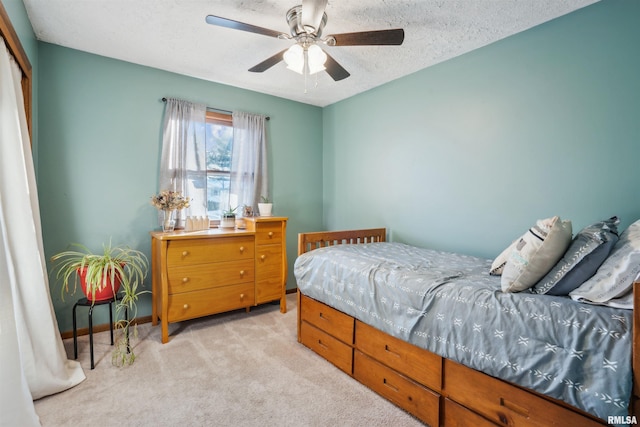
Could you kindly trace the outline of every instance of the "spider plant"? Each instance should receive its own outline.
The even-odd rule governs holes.
[[[110,299],[117,295],[116,310],[118,314],[126,309],[128,315],[126,319],[117,321],[116,328],[123,331],[126,344],[119,343],[116,347],[113,360],[116,365],[131,364],[135,360],[135,356],[128,342],[129,332],[129,327],[135,320],[137,313],[137,303],[139,295],[147,291],[141,289],[148,270],[148,261],[146,256],[140,251],[128,247],[114,246],[110,242],[103,245],[102,253],[94,253],[84,245],[76,243],[70,245],[76,249],[60,252],[51,257],[56,279],[61,282],[61,294],[63,301],[65,293],[75,294],[79,280],[89,301]],[[102,294],[105,290],[110,291],[106,296]],[[71,281],[73,286],[71,291]]]

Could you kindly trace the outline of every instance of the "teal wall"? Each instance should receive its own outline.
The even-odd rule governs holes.
[[[574,231],[600,219],[618,214],[624,228],[640,217],[640,56],[640,2],[633,0],[606,0],[509,38],[332,105],[323,109],[324,226],[329,229],[386,226],[393,240],[492,258],[538,219],[558,215],[573,222]]]
[[[80,242],[95,250],[111,239],[114,244],[126,244],[150,255],[150,230],[157,229],[157,211],[150,204],[150,197],[157,192],[162,119],[164,104],[160,98],[168,96],[190,100],[226,110],[240,110],[270,115],[268,130],[271,188],[275,214],[289,217],[287,247],[291,267],[296,255],[297,232],[321,226],[322,159],[322,109],[266,95],[183,76],[44,43],[39,43],[40,89],[39,190],[46,257],[66,249],[71,242]],[[52,295],[61,332],[72,328],[71,314],[73,305],[78,296],[61,298],[58,285],[51,280]],[[151,314],[150,298],[147,294],[139,307],[141,316]],[[291,269],[288,287],[295,286]]]
[[[640,199],[638,195],[640,146],[640,49],[640,29],[635,25],[640,12],[640,3],[633,0],[606,0],[520,34],[322,109],[252,92],[109,59],[36,41],[21,0],[2,0],[34,66],[34,140],[46,257],[66,248],[70,242],[82,242],[97,250],[108,239],[149,252],[149,230],[156,228],[156,213],[147,200],[156,192],[163,96],[175,96],[230,110],[242,110],[268,114],[272,185],[276,214],[289,216],[288,250],[291,273],[295,257],[297,232],[311,230],[387,226],[393,240],[492,257],[538,218],[557,215],[573,220],[575,229],[616,213],[625,227],[640,216]],[[61,301],[57,286],[52,282],[52,295],[61,332],[71,330],[71,309],[76,296]],[[148,295],[142,302],[139,315],[151,314]],[[290,273],[289,287],[296,286]]]

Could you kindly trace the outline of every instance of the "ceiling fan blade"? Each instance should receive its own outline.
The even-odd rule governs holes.
[[[370,45],[402,45],[404,38],[404,29],[392,29],[390,30],[386,30],[370,31],[338,34],[331,35],[335,40],[335,46],[347,46]]]
[[[327,5],[328,0],[302,0],[301,19],[303,27],[310,33],[316,34],[319,27]]]
[[[327,59],[325,63],[326,72],[331,76],[334,81],[339,81],[344,79],[350,76],[350,73],[339,64],[334,58],[327,54]]]
[[[286,49],[279,52],[258,64],[248,70],[248,71],[253,72],[263,72],[272,67],[278,63],[283,60],[283,55]]]
[[[272,30],[248,24],[233,20],[212,15],[208,15],[206,18],[206,22],[209,24],[228,28],[250,32],[273,37],[278,37],[283,33]]]

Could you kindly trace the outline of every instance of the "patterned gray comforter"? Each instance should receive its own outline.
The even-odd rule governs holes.
[[[501,292],[500,278],[488,274],[491,260],[388,242],[356,245],[341,245],[314,250],[298,257],[295,263],[295,275],[301,292],[396,337],[472,368],[564,401],[606,420],[607,416],[627,415],[632,383],[631,363],[632,325],[632,311],[582,304],[568,298],[526,293],[505,294]]]

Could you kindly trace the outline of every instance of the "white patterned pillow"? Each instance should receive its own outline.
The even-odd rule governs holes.
[[[640,219],[629,226],[622,234],[608,257],[591,278],[569,294],[575,300],[599,304],[605,304],[609,301],[628,293],[632,287],[633,283],[640,273]]]
[[[502,275],[503,272],[509,257],[509,255],[519,240],[516,240],[510,244],[506,249],[502,251],[502,253],[498,255],[492,263],[491,268],[489,274],[491,275],[498,276]]]
[[[530,288],[543,277],[561,258],[571,243],[572,233],[571,221],[567,220],[563,221],[558,216],[537,221],[535,226],[529,229],[517,242],[513,247],[503,271],[501,279],[501,287],[503,292],[519,292]]]

